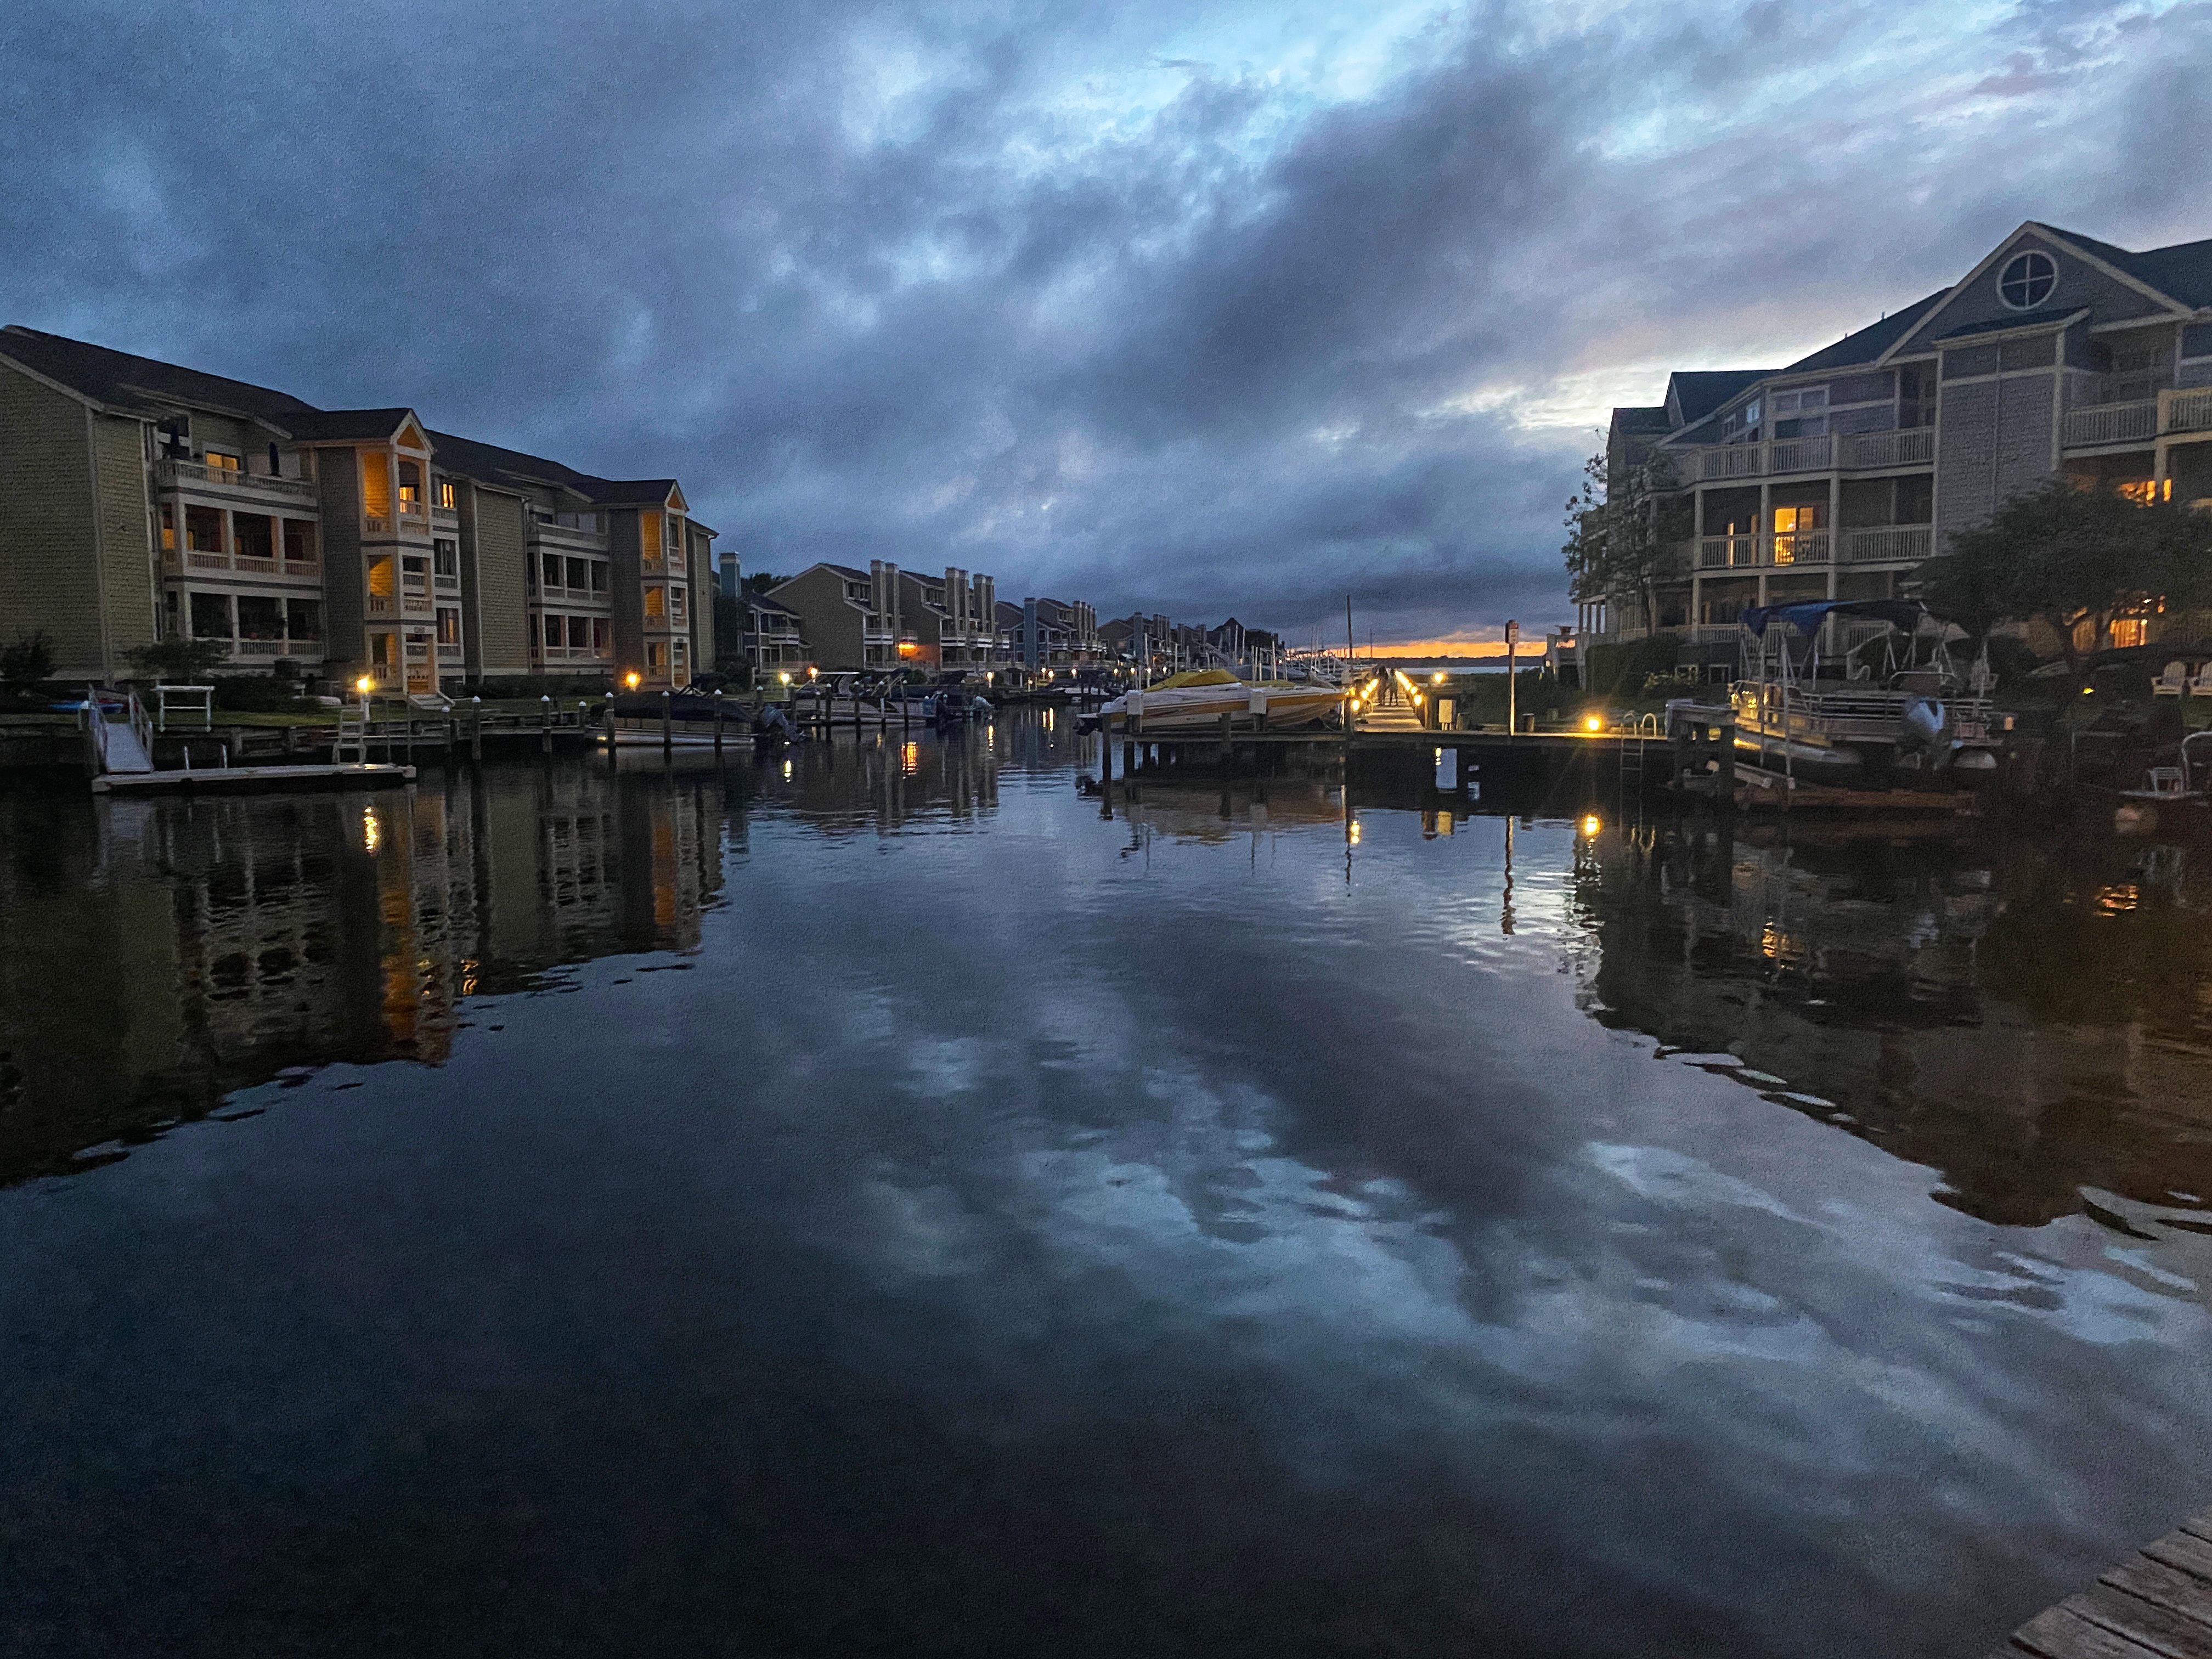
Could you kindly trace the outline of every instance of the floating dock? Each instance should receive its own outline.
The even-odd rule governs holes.
[[[395,763],[349,763],[209,768],[106,773],[93,778],[90,787],[94,793],[168,792],[191,790],[312,788],[387,787],[415,781],[416,768]]]
[[[2136,1556],[2101,1574],[2095,1583],[2020,1626],[1989,1659],[2208,1659],[2212,1654],[2212,1510],[2207,1510],[2138,1552]]]

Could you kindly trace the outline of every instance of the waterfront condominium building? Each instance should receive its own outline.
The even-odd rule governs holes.
[[[614,481],[430,428],[411,408],[325,410],[286,393],[13,325],[0,331],[0,641],[43,630],[53,641],[56,677],[109,683],[132,675],[131,652],[169,637],[216,641],[225,650],[224,672],[268,672],[284,663],[308,680],[419,693],[506,677],[562,675],[681,686],[712,654],[712,606],[690,602],[694,571],[704,573],[714,532],[693,520],[676,480]]]
[[[1099,661],[1103,654],[1095,610],[1089,603],[1061,601],[1047,596],[1024,599],[1016,638],[1017,659],[1025,667],[1064,672]]]
[[[2032,222],[2013,233],[1960,279],[1784,368],[1674,373],[1662,404],[1613,410],[1608,439],[1608,470],[1616,491],[1632,468],[1656,456],[1655,511],[1668,551],[1652,616],[1637,594],[1584,595],[1583,629],[1601,639],[1662,634],[1718,649],[1743,606],[1815,597],[1887,597],[1953,533],[1983,521],[2002,502],[2056,473],[2134,494],[2212,505],[2212,240],[2135,252]],[[2124,643],[2143,640],[2148,618],[2115,628]]]
[[[993,665],[996,637],[994,585],[991,577],[949,568],[941,579],[917,575],[886,561],[872,560],[867,571],[836,563],[817,563],[775,586],[768,596],[798,618],[814,665],[827,670],[883,670],[902,665],[983,671]]]

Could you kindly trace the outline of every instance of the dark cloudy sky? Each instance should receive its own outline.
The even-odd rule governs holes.
[[[326,404],[413,404],[435,423],[615,475],[673,471],[749,569],[788,570],[819,556],[991,570],[1006,598],[1039,591],[1308,632],[1340,617],[1347,589],[1382,640],[1434,637],[1570,615],[1558,568],[1559,509],[1609,404],[1656,400],[1667,368],[1784,361],[1948,281],[2031,216],[2134,246],[2212,235],[2212,4],[1526,3],[1480,6],[1177,3],[465,3],[10,0],[0,14],[0,317],[268,383]]]

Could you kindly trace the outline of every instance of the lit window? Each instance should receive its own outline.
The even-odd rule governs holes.
[[[665,614],[665,590],[659,586],[647,586],[644,592],[644,611],[647,617],[659,617]]]
[[[238,472],[242,471],[242,459],[240,455],[210,449],[204,453],[204,464],[211,471]]]
[[[447,646],[458,646],[460,642],[460,612],[457,608],[440,607],[436,613],[438,643]]]
[[[453,479],[441,477],[436,481],[436,505],[442,509],[452,510],[457,507],[457,489]]]
[[[2047,253],[2030,250],[2015,256],[2004,265],[1999,278],[2000,296],[2006,306],[2015,310],[2028,310],[2042,304],[2055,289],[2057,273],[2055,263]]]
[[[398,465],[398,491],[403,511],[412,510],[419,505],[421,489],[421,471],[418,464],[413,461],[403,459]]]

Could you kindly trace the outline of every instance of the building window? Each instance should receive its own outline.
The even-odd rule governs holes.
[[[191,623],[192,637],[229,641],[233,635],[230,595],[195,591],[191,596]]]
[[[606,594],[609,591],[609,565],[604,561],[592,561],[590,565],[591,592],[596,594]]]
[[[258,641],[276,641],[283,638],[284,617],[282,603],[276,597],[266,595],[240,595],[235,603],[240,636],[243,639]]]
[[[410,597],[425,596],[428,589],[428,562],[419,556],[403,556],[404,592]]]
[[[240,454],[210,449],[204,453],[204,465],[211,471],[242,472],[242,458]]]
[[[549,647],[559,648],[565,643],[566,631],[564,617],[559,614],[547,613],[544,619],[544,642]]]
[[[441,580],[458,580],[458,543],[449,538],[440,538],[434,541],[434,574]]]
[[[684,623],[685,617],[686,590],[681,587],[672,587],[668,592],[668,600],[670,613],[673,621],[679,624]]]
[[[372,632],[368,636],[371,665],[374,669],[388,672],[394,664],[394,636],[391,632]]]
[[[175,508],[173,503],[163,501],[159,508],[161,545],[164,552],[173,553],[176,550]]]
[[[568,643],[573,649],[580,650],[587,648],[591,641],[591,618],[581,616],[570,616],[568,620]]]
[[[2055,289],[2057,273],[2055,263],[2047,253],[2030,250],[2015,256],[2003,266],[1999,280],[2000,295],[2004,304],[2014,310],[2031,310],[2045,302]]]
[[[564,584],[563,560],[559,555],[547,554],[543,556],[544,586],[550,589],[562,587]]]
[[[573,592],[580,592],[586,591],[589,586],[588,562],[580,558],[570,558],[566,561],[568,587]]]
[[[440,607],[436,612],[436,638],[441,646],[458,646],[460,642],[460,612],[457,607]]]
[[[415,513],[419,511],[421,500],[421,470],[418,463],[403,459],[398,465],[398,493],[402,513]]]
[[[611,645],[611,619],[605,617],[592,618],[591,644],[595,653],[603,656],[609,652]]]
[[[283,520],[283,558],[290,563],[313,564],[317,559],[316,526],[310,521],[289,519]]]
[[[457,489],[454,482],[451,478],[441,477],[436,480],[436,504],[441,509],[452,510],[457,508]]]
[[[657,586],[646,587],[644,593],[644,613],[647,617],[658,618],[665,616],[666,609],[665,590]]]
[[[665,672],[667,663],[667,646],[664,641],[652,641],[647,645],[647,663],[648,669],[656,673]]]
[[[319,641],[323,636],[321,601],[313,599],[292,599],[287,601],[287,627],[289,636],[295,642]]]
[[[188,550],[220,554],[225,551],[222,513],[218,509],[187,505],[185,508],[185,539]]]

